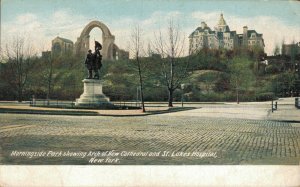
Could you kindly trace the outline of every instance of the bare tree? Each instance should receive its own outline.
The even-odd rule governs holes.
[[[46,75],[47,73],[46,77],[47,85],[47,98],[48,104],[49,106],[49,101],[51,97],[51,93],[53,81],[53,59],[51,55],[52,54],[47,54],[45,57],[45,59],[47,67],[46,72],[47,70]]]
[[[139,79],[140,89],[141,97],[142,111],[145,112],[144,97],[143,79],[142,72],[142,67],[141,57],[143,53],[143,45],[142,41],[141,30],[139,26],[137,26],[132,32],[131,39],[132,37],[132,45],[131,50],[134,56],[134,59],[136,63],[138,69]]]
[[[5,54],[6,56],[7,62],[10,68],[11,74],[12,83],[15,85],[17,92],[17,99],[20,103],[23,99],[23,94],[25,86],[27,83],[29,74],[32,66],[32,60],[35,55],[33,49],[31,45],[25,45],[25,38],[17,36],[13,38],[13,40],[10,45],[6,45],[6,50]]]
[[[165,86],[167,87],[168,93],[168,106],[173,108],[173,94],[176,89],[179,89],[181,84],[183,80],[188,74],[188,62],[182,62],[182,58],[184,54],[185,45],[185,41],[183,35],[179,30],[179,27],[174,25],[173,21],[171,19],[165,36],[163,34],[160,30],[158,35],[155,35],[155,49],[157,53],[161,55],[160,63],[161,65],[161,74],[163,78]]]
[[[43,63],[41,63],[39,64],[43,67],[40,67],[42,71],[43,83],[46,84],[47,93],[46,94],[47,104],[49,105],[50,98],[51,98],[53,83],[53,66],[56,59],[57,61],[57,56],[55,59],[55,55],[52,55],[51,51],[46,50],[46,46],[42,44],[43,45],[39,47],[41,48],[43,52],[42,53],[42,58],[41,58]]]

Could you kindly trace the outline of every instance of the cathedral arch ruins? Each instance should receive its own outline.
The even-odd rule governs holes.
[[[91,49],[89,45],[90,37],[90,33],[92,29],[96,27],[100,28],[103,34],[102,35],[102,48],[101,52],[103,57],[103,59],[116,60],[120,58],[125,58],[129,57],[129,53],[123,50],[120,50],[114,42],[115,40],[115,36],[111,34],[111,33],[108,27],[103,23],[99,21],[91,21],[91,22],[87,24],[81,33],[80,37],[78,37],[76,43],[75,41],[75,46],[74,50],[76,55],[85,55],[89,49]]]

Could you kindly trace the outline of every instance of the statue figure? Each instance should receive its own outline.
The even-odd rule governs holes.
[[[91,50],[88,50],[88,52],[85,62],[86,67],[88,71],[89,75],[87,79],[92,79],[93,64],[93,55]]]
[[[101,48],[102,50],[102,46],[99,42],[95,41],[95,51],[93,54],[91,50],[89,50],[85,61],[86,68],[88,69],[88,73],[89,75],[87,79],[99,79],[99,70],[101,69],[102,65],[101,60],[102,62],[102,56],[100,52]],[[92,75],[94,70],[94,78]]]

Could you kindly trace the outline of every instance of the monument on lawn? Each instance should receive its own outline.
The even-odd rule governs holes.
[[[85,64],[86,67],[88,71],[88,77],[82,81],[84,84],[84,91],[81,95],[79,99],[76,99],[76,101],[75,105],[77,106],[90,107],[105,108],[109,108],[113,107],[113,106],[112,102],[111,104],[109,98],[104,95],[102,89],[102,81],[100,80],[99,71],[101,69],[102,65],[102,56],[100,52],[102,48],[102,46],[99,42],[95,41],[95,50],[93,54],[91,50],[88,50],[88,53],[86,57]],[[94,75],[93,77],[93,73],[94,71]]]

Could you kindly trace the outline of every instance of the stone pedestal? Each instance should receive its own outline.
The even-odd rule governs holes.
[[[80,98],[76,100],[75,106],[94,107],[101,107],[105,108],[113,106],[113,105],[114,104],[110,103],[110,99],[103,94],[102,89],[102,82],[101,80],[93,79],[85,79],[82,81],[84,84],[84,90],[83,94],[81,94]]]

